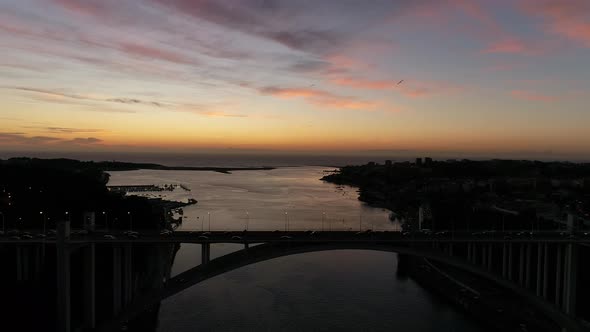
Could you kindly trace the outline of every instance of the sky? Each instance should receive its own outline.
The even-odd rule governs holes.
[[[337,152],[362,151],[424,151],[519,155],[551,155],[580,158],[590,154],[590,111],[587,98],[590,94],[590,0],[155,0],[0,0],[0,151],[210,151],[245,150]]]

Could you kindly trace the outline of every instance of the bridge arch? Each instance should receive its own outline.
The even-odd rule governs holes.
[[[109,326],[112,327],[121,322],[128,321],[146,309],[155,304],[199,283],[224,273],[249,265],[281,257],[312,252],[353,249],[389,252],[424,258],[452,266],[492,282],[499,286],[512,292],[524,300],[568,331],[586,331],[578,320],[562,312],[552,304],[536,296],[527,290],[480,267],[469,263],[463,259],[450,256],[441,252],[430,249],[407,246],[395,246],[384,244],[356,242],[338,242],[336,243],[267,243],[255,246],[225,255],[190,269],[168,280],[163,288],[156,292],[142,296],[133,301]]]

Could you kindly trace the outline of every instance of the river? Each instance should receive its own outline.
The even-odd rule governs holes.
[[[162,302],[159,318],[159,331],[334,331],[392,331],[478,331],[483,330],[466,315],[425,290],[412,280],[397,276],[397,254],[359,250],[342,250],[293,255],[251,265],[219,276],[192,287]],[[319,180],[331,168],[319,167],[287,167],[266,171],[238,171],[227,174],[211,172],[142,170],[126,172],[111,172],[110,185],[149,184],[182,184],[190,188],[190,193],[180,189],[170,192],[148,193],[178,200],[197,199],[198,204],[185,208],[182,228],[192,230],[263,230],[289,230],[353,229],[394,230],[400,228],[399,221],[391,221],[389,211],[367,206],[358,200],[356,188],[325,183]],[[176,257],[172,274],[177,274],[200,263],[200,245],[182,245]],[[212,246],[212,259],[242,248],[236,245],[227,244]]]

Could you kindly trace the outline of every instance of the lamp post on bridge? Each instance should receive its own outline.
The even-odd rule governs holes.
[[[40,215],[42,216],[43,220],[43,234],[46,234],[46,216],[43,211],[40,211]]]
[[[0,212],[0,214],[2,217],[2,234],[5,234],[5,216],[3,212]]]
[[[210,233],[211,229],[211,216],[210,212],[207,212],[208,216],[208,230]]]
[[[102,214],[104,217],[105,226],[108,232],[109,229],[108,220],[108,215],[106,211],[102,211]]]
[[[362,231],[362,215],[359,215],[359,232]]]
[[[133,222],[132,215],[132,214],[129,210],[127,213],[129,216],[129,230],[132,231]]]
[[[324,225],[326,213],[324,212],[322,212],[322,231],[324,231]]]
[[[249,214],[249,213],[250,212],[246,211],[246,231],[248,230],[249,224],[249,217],[250,219]]]
[[[288,213],[289,212],[285,211],[285,232],[288,231]]]

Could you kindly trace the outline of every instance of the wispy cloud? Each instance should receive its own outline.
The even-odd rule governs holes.
[[[590,47],[590,2],[586,0],[528,0],[524,2],[523,10],[530,14],[541,17],[545,20],[545,28],[550,33],[561,36],[583,47]]]
[[[70,139],[52,136],[33,136],[18,132],[0,132],[0,144],[34,145],[65,145],[72,144],[85,145],[102,143],[103,141],[101,139],[93,137],[81,138],[76,138]]]
[[[137,56],[152,59],[156,59],[170,62],[178,64],[189,65],[196,65],[199,63],[197,61],[177,52],[165,48],[129,42],[123,42],[118,45],[120,50],[132,56]]]
[[[524,100],[538,102],[553,102],[559,100],[559,97],[548,95],[542,94],[535,92],[523,90],[512,90],[511,93],[513,97]]]
[[[97,138],[91,137],[87,137],[89,138],[75,138],[66,142],[77,144],[81,144],[85,145],[90,144],[95,144],[103,142],[103,140]]]
[[[493,42],[487,46],[488,47],[481,52],[484,53],[489,53],[487,54],[496,53],[517,54],[526,55],[530,55],[540,53],[540,49],[522,40],[511,38],[513,39],[506,39],[500,40]]]
[[[330,79],[331,83],[339,85],[362,89],[377,90],[394,90],[405,96],[415,98],[424,97],[428,97],[439,94],[447,94],[456,93],[462,91],[464,88],[458,85],[446,82],[437,82],[433,81],[429,82],[423,81],[417,81],[405,79],[393,80],[370,80],[361,78],[347,77],[334,77]]]
[[[54,127],[50,126],[46,127],[40,126],[24,126],[21,128],[42,130],[48,132],[62,134],[85,133],[94,133],[105,132],[105,130],[101,129],[76,128],[64,127]]]
[[[295,98],[301,98],[311,103],[324,107],[341,109],[364,110],[371,110],[377,107],[377,103],[362,100],[354,97],[342,96],[331,93],[326,91],[308,88],[286,88],[269,86],[258,89],[260,93],[288,99]]]
[[[61,90],[52,90],[27,87],[3,87],[1,88],[18,90],[37,94],[41,95],[45,101],[51,101],[61,103],[68,103],[69,99],[86,101],[103,102],[126,104],[139,104],[158,107],[163,107],[164,105],[160,102],[130,98],[109,98],[98,96],[91,94],[79,94],[64,92]]]

